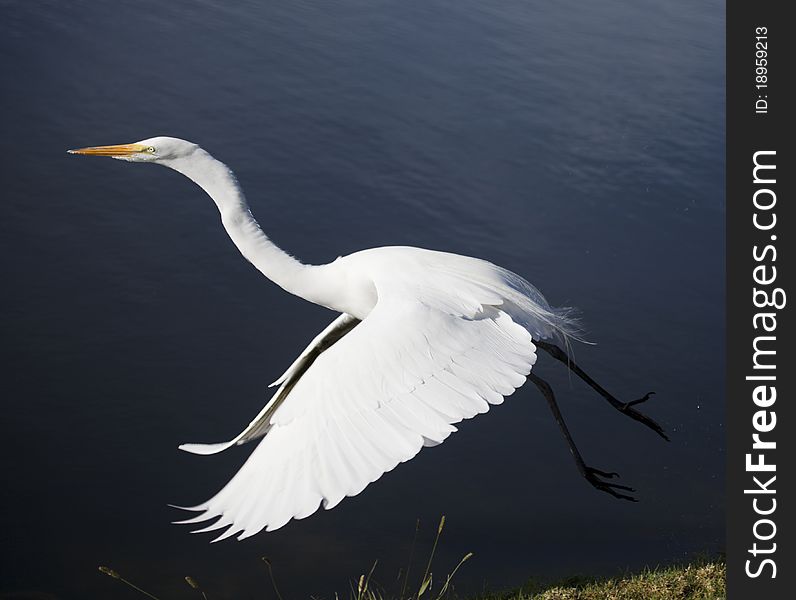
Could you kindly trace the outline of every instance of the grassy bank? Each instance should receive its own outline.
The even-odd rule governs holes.
[[[654,569],[610,579],[574,578],[554,583],[543,584],[533,581],[516,590],[482,595],[472,600],[723,600],[726,596],[726,566],[723,560],[699,561],[686,565]],[[360,580],[359,585],[355,582],[350,595],[350,600],[399,600],[399,595],[386,594],[383,590],[372,590]],[[429,586],[420,593],[421,600],[442,598],[456,600],[462,600],[454,593],[440,593]],[[192,578],[186,578],[186,582],[200,594],[199,598],[211,600],[215,594],[203,592]],[[273,598],[283,600],[274,588],[269,595]],[[137,588],[140,593],[151,598],[158,597]],[[417,600],[418,594],[414,593],[403,600]],[[115,572],[111,575],[120,578]]]
[[[726,566],[723,559],[698,559],[686,564],[650,569],[614,578],[571,578],[557,582],[530,581],[520,588],[502,592],[486,592],[470,600],[723,600],[726,596]],[[426,559],[415,560],[415,546],[420,528],[419,519],[416,524],[415,534],[406,568],[401,570],[393,590],[385,589],[372,580],[378,561],[368,571],[352,582],[348,600],[464,600],[453,588],[454,578],[461,567],[473,557],[472,553],[465,554],[455,567],[442,576],[433,576],[434,557],[445,525],[444,515],[439,522],[433,544]],[[152,600],[167,600],[142,589],[109,567],[101,566],[99,571]],[[193,577],[185,577],[184,582],[203,600],[212,600],[218,592],[220,597],[226,597],[222,590],[204,590]],[[275,600],[286,600],[280,593],[270,560],[264,556],[261,560],[267,573],[271,588],[269,596]],[[347,597],[334,593],[334,600]]]
[[[574,578],[550,584],[542,584],[532,581],[521,588],[506,593],[484,596],[479,600],[723,600],[726,596],[726,566],[723,560],[700,560],[686,565],[651,569],[617,578],[600,579],[586,578]]]

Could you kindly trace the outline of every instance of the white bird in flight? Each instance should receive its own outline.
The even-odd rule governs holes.
[[[586,466],[570,435],[549,384],[531,372],[540,348],[566,364],[616,408],[667,438],[659,425],[633,407],[651,396],[624,403],[617,400],[580,369],[554,341],[573,338],[576,328],[566,309],[552,309],[540,292],[520,276],[481,259],[411,247],[380,247],[357,252],[323,265],[306,265],[283,251],[267,237],[253,215],[232,170],[194,143],[171,137],[154,137],[136,143],[69,150],[74,154],[104,156],[134,162],[161,164],[181,173],[201,187],[217,205],[224,228],[243,256],[269,279],[291,294],[340,313],[271,386],[279,386],[270,400],[242,432],[226,443],[182,445],[181,450],[202,455],[216,454],[232,446],[264,438],[237,473],[212,499],[187,509],[200,513],[182,524],[218,520],[196,532],[226,529],[213,542],[235,535],[242,539],[311,515],[321,506],[330,510],[347,496],[354,496],[386,472],[415,456],[423,447],[441,444],[456,428],[454,424],[487,411],[530,379],[546,397],[582,475],[596,488],[628,501],[633,488],[606,481],[618,475]]]

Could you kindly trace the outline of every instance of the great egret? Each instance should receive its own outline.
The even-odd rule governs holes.
[[[226,529],[215,541],[237,534],[240,540],[265,529],[270,531],[315,512],[321,504],[329,510],[347,496],[356,495],[387,471],[415,456],[423,446],[437,446],[456,430],[455,423],[487,411],[530,379],[543,391],[582,474],[595,488],[630,501],[632,488],[607,481],[617,475],[587,467],[571,438],[549,385],[531,372],[539,347],[564,363],[619,410],[666,437],[660,425],[633,408],[651,395],[626,403],[619,402],[581,370],[552,340],[572,338],[575,326],[565,309],[552,309],[540,292],[518,275],[481,259],[410,247],[382,247],[357,252],[324,265],[306,265],[281,250],[261,231],[231,170],[194,143],[171,137],[157,137],[130,144],[82,148],[68,152],[164,165],[183,174],[200,186],[217,204],[223,226],[243,256],[265,276],[290,293],[340,313],[272,385],[279,387],[268,403],[242,432],[224,444],[181,444],[180,449],[205,456],[259,438],[264,438],[235,476],[211,500],[187,509],[201,513],[181,523],[198,523],[218,517],[216,522],[196,532]]]

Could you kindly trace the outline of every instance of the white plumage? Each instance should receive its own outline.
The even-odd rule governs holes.
[[[423,446],[438,445],[456,430],[455,423],[485,412],[523,384],[537,358],[534,340],[571,335],[571,322],[562,309],[551,309],[541,294],[521,277],[483,260],[410,247],[383,247],[359,252],[320,266],[304,265],[277,248],[259,228],[230,170],[194,144],[173,138],[154,138],[133,144],[82,149],[73,152],[164,164],[184,174],[201,186],[216,202],[225,228],[243,255],[268,277],[291,293],[342,313],[317,337],[276,382],[277,392],[243,432],[228,442],[217,444],[183,444],[181,449],[198,454],[210,454],[262,437],[261,442],[238,472],[219,493],[206,502],[190,508],[200,514],[182,523],[196,523],[218,519],[199,531],[224,530],[217,540],[236,535],[240,540],[265,529],[270,531],[313,513],[322,505],[329,510],[347,496],[356,495],[387,471],[415,456]]]
[[[484,412],[522,385],[536,359],[535,348],[530,333],[499,308],[501,303],[494,293],[456,297],[454,301],[430,278],[420,301],[412,288],[376,284],[379,300],[367,317],[311,364],[279,407],[274,408],[283,388],[293,382],[289,375],[264,411],[271,413],[264,428],[256,421],[235,440],[250,440],[252,430],[265,437],[243,467],[217,496],[194,508],[203,512],[188,523],[222,517],[205,531],[230,526],[220,539],[238,533],[244,538],[266,528],[273,531],[291,519],[306,517],[319,507],[332,508],[345,497],[357,494],[387,471],[415,456],[424,445],[438,445],[457,429],[452,424]],[[205,446],[186,445],[183,449],[205,454]]]

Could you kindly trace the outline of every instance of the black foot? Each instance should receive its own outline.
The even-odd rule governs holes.
[[[621,410],[626,410],[630,407],[635,405],[640,404],[649,400],[652,395],[656,395],[654,391],[653,392],[649,392],[642,397],[642,398],[624,403],[623,409]]]
[[[618,407],[621,412],[645,425],[654,431],[664,439],[670,441],[663,428],[654,420],[635,409],[634,406],[648,401],[656,392],[650,392],[638,399],[623,403]]]
[[[624,403],[618,400],[595,381],[582,369],[560,348],[554,344],[540,340],[535,342],[537,347],[547,352],[554,358],[567,365],[567,367],[597,392],[615,408],[624,414],[650,428],[667,441],[670,441],[663,429],[657,422],[632,407],[648,400],[653,393],[649,393],[640,399]]]
[[[616,498],[634,502],[638,501],[635,497],[621,492],[636,492],[633,488],[624,485],[602,481],[599,477],[606,479],[611,479],[620,477],[617,472],[606,472],[590,467],[585,467],[584,477],[592,486],[601,491],[608,493]]]

